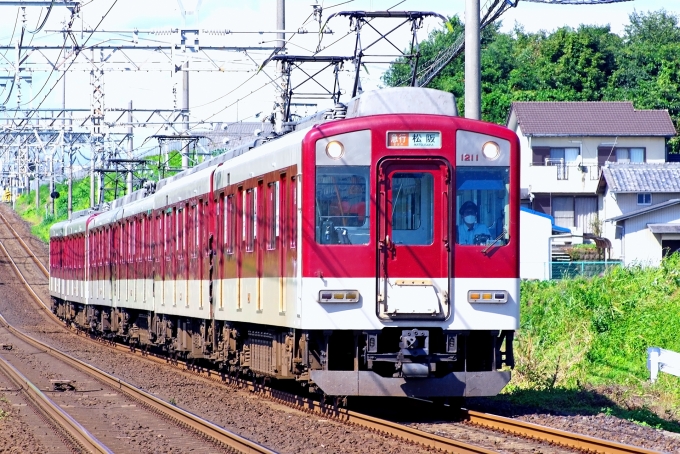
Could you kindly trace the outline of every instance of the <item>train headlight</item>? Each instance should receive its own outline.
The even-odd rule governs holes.
[[[342,143],[338,141],[330,141],[326,146],[326,153],[329,158],[336,160],[341,159],[344,155],[344,147]]]
[[[499,290],[490,291],[486,290],[482,291],[473,290],[475,291],[468,291],[468,303],[506,303],[508,300],[508,291],[497,291]]]
[[[497,159],[500,155],[500,146],[496,142],[490,141],[484,144],[482,148],[482,152],[485,158],[489,160],[493,160]]]

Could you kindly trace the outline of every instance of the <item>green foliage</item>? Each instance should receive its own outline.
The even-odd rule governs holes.
[[[656,12],[631,14],[623,38],[613,33],[608,26],[581,25],[575,30],[565,26],[552,32],[527,33],[519,26],[511,33],[500,33],[497,25],[488,26],[482,33],[482,119],[504,125],[512,101],[632,101],[636,109],[667,109],[676,126],[680,130],[680,28],[677,16],[663,10]],[[463,31],[463,24],[457,16],[448,20],[454,31],[436,30],[420,45],[421,67],[425,67],[444,49],[450,46]],[[459,110],[464,113],[464,57],[460,54],[428,85],[454,94],[458,98]],[[383,83],[391,86],[407,84],[411,68],[401,59],[396,61],[383,77]],[[680,137],[670,139],[670,153],[680,153]]]
[[[50,197],[48,185],[41,185],[39,194],[40,198],[39,208],[36,210],[35,199],[35,190],[27,192],[19,196],[16,201],[16,211],[27,221],[32,225],[32,233],[45,242],[49,242],[49,229],[55,223],[67,219],[68,215],[68,187],[66,183],[55,184],[55,191],[59,192],[60,196],[55,201],[55,216],[51,214],[52,199]],[[72,189],[73,212],[85,209],[89,207],[90,187],[90,180],[89,176],[81,180],[74,181]]]
[[[677,377],[662,374],[656,384],[649,384],[649,372],[646,367],[647,347],[656,346],[680,352],[680,339],[677,335],[680,330],[680,255],[674,254],[665,258],[660,267],[613,267],[603,277],[567,279],[559,281],[525,281],[521,287],[521,326],[516,339],[517,365],[510,390],[578,390],[584,387],[621,386],[642,399],[661,403],[677,418],[680,414],[680,390]]]

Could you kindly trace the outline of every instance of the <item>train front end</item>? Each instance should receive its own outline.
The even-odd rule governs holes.
[[[301,237],[300,328],[308,334],[303,343],[313,360],[309,372],[310,381],[327,395],[448,397],[495,395],[508,383],[513,362],[512,340],[519,323],[519,149],[517,136],[505,127],[458,117],[453,95],[423,88],[399,88],[366,93],[350,102],[346,119],[322,124],[310,130],[303,143]]]

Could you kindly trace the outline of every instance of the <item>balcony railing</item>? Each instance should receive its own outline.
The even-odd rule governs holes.
[[[557,180],[569,180],[570,168],[572,172],[577,171],[580,179],[580,174],[587,173],[589,180],[595,181],[599,180],[603,167],[596,164],[590,165],[582,165],[577,162],[564,162],[564,158],[545,158],[543,162],[534,162],[530,165],[538,167],[546,166],[555,167]]]
[[[567,180],[569,175],[568,166],[564,161],[564,159],[560,158],[545,158],[545,166],[555,166],[557,173],[557,180]]]

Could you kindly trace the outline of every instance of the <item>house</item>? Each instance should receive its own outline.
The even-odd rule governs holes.
[[[522,206],[520,213],[520,278],[525,279],[547,280],[551,278],[552,273],[551,258],[551,246],[554,238],[570,234],[569,229],[556,226],[552,217],[543,213],[539,213]]]
[[[603,235],[612,241],[612,254],[627,264],[657,265],[665,254],[680,251],[680,163],[613,163],[603,168],[598,191],[602,198],[602,218],[605,222]]]
[[[508,127],[516,131],[520,139],[521,149],[521,177],[522,205],[554,217],[556,225],[570,229],[576,235],[587,233],[601,233],[602,223],[602,195],[597,193],[602,169],[606,163],[635,163],[662,164],[666,162],[667,142],[676,132],[668,112],[664,110],[634,110],[632,102],[513,102],[508,118]]]

